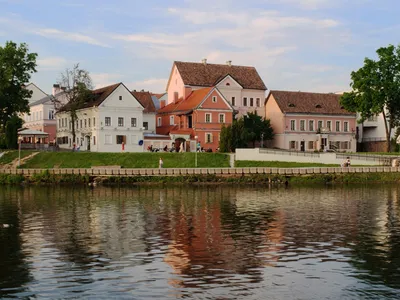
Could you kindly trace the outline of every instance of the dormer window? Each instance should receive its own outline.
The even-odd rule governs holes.
[[[321,105],[320,104],[316,104],[315,107],[316,108],[321,108]]]
[[[227,81],[226,86],[230,86],[230,83],[228,82]]]
[[[289,102],[288,107],[295,107],[295,104],[294,103],[290,103]]]

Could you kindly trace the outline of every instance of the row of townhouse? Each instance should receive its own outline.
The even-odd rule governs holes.
[[[239,117],[255,111],[261,116],[270,119],[276,136],[269,145],[276,148],[303,151],[310,151],[330,149],[338,151],[355,151],[359,137],[356,116],[340,106],[340,95],[334,94],[276,91],[268,91],[263,81],[254,67],[232,65],[231,60],[224,64],[211,64],[204,60],[199,63],[177,61],[173,63],[165,94],[158,94],[142,91],[130,91],[122,82],[95,90],[85,103],[78,109],[75,127],[75,138],[73,137],[71,120],[63,89],[55,84],[53,88],[53,95],[49,96],[32,86],[34,92],[31,101],[31,113],[24,116],[26,128],[49,132],[49,141],[56,140],[60,148],[71,149],[78,146],[81,150],[101,152],[115,152],[124,151],[139,152],[151,148],[164,148],[188,151],[195,151],[198,142],[205,149],[216,150],[219,146],[220,131],[222,126],[231,124],[235,115]],[[62,108],[54,108],[54,98]]]

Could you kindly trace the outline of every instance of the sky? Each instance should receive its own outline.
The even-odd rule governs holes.
[[[351,72],[361,67],[365,57],[375,58],[375,52],[380,47],[400,44],[400,1],[396,0],[223,0],[95,0],[0,0],[0,46],[11,40],[18,43],[25,42],[29,45],[30,51],[38,53],[37,70],[31,81],[50,94],[53,84],[60,79],[61,72],[77,63],[90,72],[94,85],[100,87],[122,81],[129,89],[144,90],[160,93],[165,91],[173,60],[199,62],[206,57],[209,63],[225,63],[230,59],[234,65],[255,66],[268,89],[319,92],[336,92],[349,90]]]

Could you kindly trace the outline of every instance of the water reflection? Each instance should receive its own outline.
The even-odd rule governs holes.
[[[40,298],[87,297],[141,298],[150,297],[169,299],[200,296],[205,299],[240,298],[310,299],[358,297],[396,298],[400,288],[400,225],[399,188],[395,186],[356,187],[240,188],[236,187],[172,188],[98,188],[94,189],[42,187],[6,188],[0,190],[0,223],[12,224],[11,228],[0,228],[0,297],[36,297]]]

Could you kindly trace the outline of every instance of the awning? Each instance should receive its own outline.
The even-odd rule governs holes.
[[[37,130],[27,129],[18,132],[18,136],[25,137],[47,137],[49,134],[45,132],[39,131]]]

